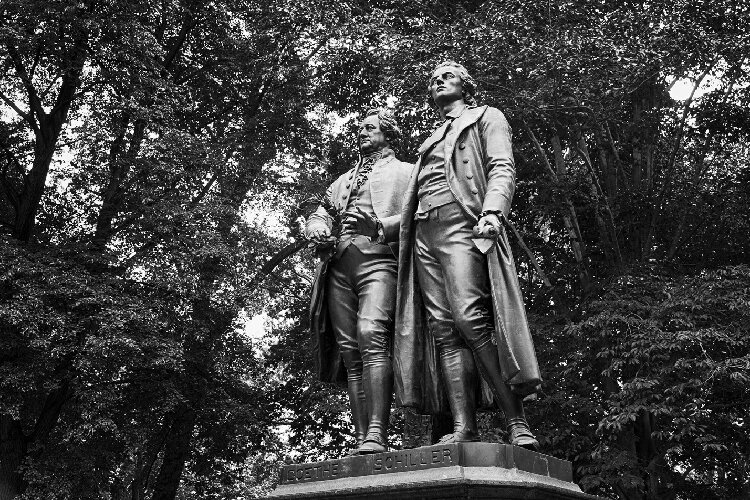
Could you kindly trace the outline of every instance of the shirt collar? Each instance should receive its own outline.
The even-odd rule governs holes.
[[[462,113],[466,110],[468,106],[466,104],[462,104],[464,105],[458,106],[452,110],[447,114],[446,115],[446,119],[450,118],[451,119],[455,119],[461,116]]]
[[[387,159],[395,156],[394,150],[387,146],[382,149],[376,152],[364,156],[360,154],[359,162],[360,164],[369,159],[373,159],[375,164],[379,159]]]
[[[394,150],[387,146],[381,150],[381,158],[386,159],[395,156]]]

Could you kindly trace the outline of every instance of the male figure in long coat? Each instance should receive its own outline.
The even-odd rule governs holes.
[[[494,107],[476,106],[474,81],[463,66],[448,60],[434,69],[428,85],[430,96],[444,121],[422,145],[407,188],[402,216],[399,259],[398,300],[395,343],[396,395],[400,404],[433,414],[445,412],[446,400],[453,418],[453,431],[440,439],[441,444],[478,440],[476,412],[480,392],[477,370],[506,416],[511,444],[537,450],[538,443],[525,420],[522,397],[535,392],[541,380],[511,251],[501,220],[508,214],[515,186],[515,176],[510,127],[503,114]]]
[[[373,453],[387,450],[387,429],[393,390],[392,339],[395,312],[399,224],[403,195],[412,166],[396,159],[390,145],[401,135],[397,123],[388,111],[371,109],[360,125],[358,137],[360,158],[356,166],[341,176],[328,188],[324,202],[309,218],[306,225],[306,236],[317,245],[324,255],[316,273],[311,304],[311,326],[317,343],[319,376],[324,381],[341,381],[341,359],[345,366],[349,400],[358,448],[353,453]],[[341,219],[343,229],[340,235],[332,233],[335,219]]]

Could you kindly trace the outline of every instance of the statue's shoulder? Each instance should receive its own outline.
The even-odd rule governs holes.
[[[332,184],[333,185],[344,183],[348,181],[352,178],[353,178],[355,172],[355,168],[353,167],[341,174],[336,178]]]
[[[507,120],[504,113],[500,109],[490,106],[484,106],[485,109],[482,115],[482,119],[487,120]]]
[[[392,167],[394,168],[401,169],[412,169],[415,165],[412,163],[402,161],[397,158],[396,157],[392,163]]]
[[[456,119],[452,126],[453,130],[462,130],[473,125],[482,120],[489,106],[480,106],[470,105],[461,113],[460,117]]]
[[[329,187],[329,191],[334,198],[339,195],[346,184],[351,182],[351,178],[353,175],[354,170],[353,168],[335,178],[331,183]]]
[[[391,168],[395,175],[401,178],[408,179],[410,176],[414,168],[414,164],[412,163],[402,161],[397,158],[390,163],[392,164]]]

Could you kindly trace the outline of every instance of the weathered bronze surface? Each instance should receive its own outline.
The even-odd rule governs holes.
[[[320,380],[347,384],[356,441],[355,453],[387,450],[387,429],[392,398],[393,376],[391,354],[396,295],[395,285],[401,200],[411,166],[396,159],[389,143],[399,135],[397,124],[388,112],[375,110],[367,115],[359,127],[360,160],[356,166],[338,178],[328,189],[323,203],[308,219],[305,232],[308,239],[316,244],[321,259],[314,282],[310,314]],[[337,475],[335,463],[330,470],[319,470],[319,474]]]
[[[572,466],[569,462],[513,446],[493,443],[460,443],[432,446],[314,463],[285,466],[282,470],[279,487],[267,498],[280,499],[386,499],[391,500],[410,499],[525,499],[554,500],[569,499],[594,500],[598,497],[585,494],[572,481]]]
[[[344,478],[349,477],[404,472],[454,466],[473,467],[490,467],[513,468],[550,477],[568,482],[572,482],[572,467],[570,462],[509,445],[490,443],[457,443],[459,444],[438,445],[345,458],[305,464],[284,466],[281,472],[280,484],[301,483]]]
[[[495,108],[476,105],[474,99],[475,85],[465,68],[452,61],[438,66],[432,74],[428,87],[432,99],[444,121],[422,145],[404,200],[401,223],[395,350],[396,393],[399,404],[434,414],[450,412],[453,416],[453,432],[443,437],[442,443],[477,440],[476,407],[495,401],[505,413],[512,443],[534,449],[539,446],[526,423],[521,397],[537,392],[541,379],[512,254],[501,220],[508,214],[515,187],[515,175],[510,128],[503,114]],[[479,390],[480,380],[486,390]]]

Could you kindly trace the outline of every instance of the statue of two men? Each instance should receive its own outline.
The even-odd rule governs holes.
[[[336,180],[327,192],[326,201],[308,220],[305,234],[322,249],[329,245],[335,213],[343,215],[342,232],[317,271],[310,314],[317,344],[321,379],[331,381],[341,376],[339,357],[344,362],[358,448],[353,453],[373,453],[387,450],[387,425],[394,377],[397,403],[431,415],[451,412],[454,430],[441,438],[440,443],[478,441],[476,408],[496,403],[505,414],[511,444],[537,450],[538,444],[524,417],[522,398],[536,392],[541,380],[511,250],[501,221],[509,210],[515,186],[515,176],[510,127],[500,110],[475,104],[476,84],[463,66],[449,60],[433,70],[428,85],[429,97],[444,121],[419,148],[419,158],[414,168],[395,159],[390,145],[399,132],[394,119],[386,112],[369,112],[360,128],[360,161],[356,167]]]

